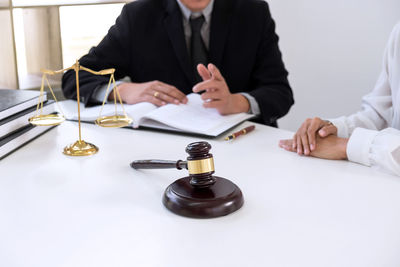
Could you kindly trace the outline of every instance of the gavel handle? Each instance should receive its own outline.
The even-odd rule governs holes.
[[[163,169],[176,168],[180,170],[184,168],[187,169],[187,162],[185,161],[180,160],[176,161],[162,160],[138,160],[131,162],[130,166],[135,169]]]

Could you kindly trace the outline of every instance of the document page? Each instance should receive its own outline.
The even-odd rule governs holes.
[[[203,108],[203,101],[199,94],[190,94],[188,97],[188,103],[179,105],[169,104],[154,110],[144,116],[142,120],[139,124],[146,124],[146,119],[154,120],[162,123],[174,128],[180,129],[184,131],[198,133],[215,136],[232,127],[238,123],[252,117],[252,115],[244,113],[223,116],[215,109]]]

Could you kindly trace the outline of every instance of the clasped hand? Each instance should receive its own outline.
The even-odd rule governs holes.
[[[288,151],[296,152],[300,155],[311,156],[327,159],[333,159],[337,160],[342,159],[347,159],[346,151],[348,139],[337,137],[337,128],[331,123],[317,117],[312,119],[307,119],[301,126],[293,137],[293,139],[281,140],[278,145]]]

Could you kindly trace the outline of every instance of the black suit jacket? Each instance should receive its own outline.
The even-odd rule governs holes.
[[[259,105],[261,112],[259,122],[269,125],[275,125],[277,119],[285,115],[294,102],[292,92],[287,79],[288,74],[283,64],[278,44],[278,37],[275,32],[275,24],[271,17],[267,3],[261,0],[215,0],[211,20],[209,51],[209,60],[219,68],[227,83],[232,93],[247,92],[255,98]],[[124,6],[122,12],[103,40],[86,55],[79,60],[81,65],[94,70],[116,68],[115,78],[120,79],[128,75],[133,82],[139,83],[157,80],[173,85],[186,94],[190,94],[195,83],[195,77],[192,69],[183,31],[182,15],[176,0],[138,0]],[[109,77],[95,76],[89,73],[80,71],[80,94],[85,105],[94,104],[91,96],[95,88],[108,82]],[[76,99],[75,76],[72,70],[63,75],[62,83],[63,91],[66,97]]]

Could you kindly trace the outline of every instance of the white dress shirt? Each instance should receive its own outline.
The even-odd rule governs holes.
[[[330,121],[337,127],[339,137],[349,138],[347,149],[347,157],[351,161],[385,170],[394,174],[400,175],[400,23],[394,27],[384,54],[383,68],[374,90],[363,98],[361,111],[347,117],[341,117]]]

